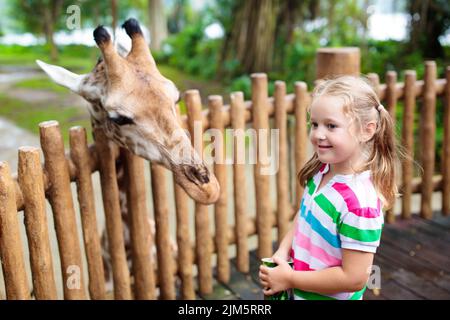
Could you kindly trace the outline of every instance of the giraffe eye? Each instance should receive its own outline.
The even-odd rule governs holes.
[[[134,123],[133,119],[125,116],[120,115],[116,115],[113,117],[109,117],[109,120],[120,126],[125,125],[130,125],[134,124]]]

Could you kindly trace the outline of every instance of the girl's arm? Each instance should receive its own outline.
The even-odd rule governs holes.
[[[260,276],[261,282],[264,287],[269,289],[264,291],[264,295],[271,295],[277,292],[290,288],[296,288],[305,291],[328,295],[343,292],[353,292],[361,290],[365,285],[370,274],[374,253],[343,249],[343,253],[342,266],[333,267],[318,271],[294,271],[285,261],[277,259],[275,261],[279,265],[275,268],[268,268],[264,266],[260,266]]]

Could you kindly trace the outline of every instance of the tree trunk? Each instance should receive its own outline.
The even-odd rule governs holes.
[[[44,10],[44,17],[43,15],[44,22],[43,27],[46,40],[46,44],[47,44],[50,50],[50,57],[51,61],[56,62],[58,59],[58,51],[54,41],[54,24],[53,15],[51,11],[51,8],[45,5]]]
[[[117,25],[117,1],[115,0],[111,0],[111,8],[112,24],[112,28],[113,36],[115,39],[115,32]]]
[[[270,70],[271,66],[274,47],[276,14],[276,6],[274,0],[249,0],[244,2],[237,8],[236,17],[232,29],[232,38],[230,51],[236,53],[236,58],[241,64],[241,72],[245,73],[260,72],[266,72]]]
[[[167,20],[164,11],[163,0],[149,0],[148,3],[149,25],[150,32],[151,38],[151,42],[150,44],[151,50],[155,50],[157,51],[161,50],[161,46],[163,41],[167,38],[168,33],[167,26]]]

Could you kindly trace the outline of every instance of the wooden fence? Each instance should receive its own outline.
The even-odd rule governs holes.
[[[88,146],[85,129],[76,126],[70,130],[70,152],[66,153],[57,121],[40,123],[41,146],[45,159],[42,166],[38,148],[25,147],[19,148],[18,175],[11,174],[8,163],[0,162],[0,248],[7,299],[56,299],[57,293],[50,243],[45,198],[49,200],[52,208],[60,258],[64,287],[64,299],[105,299],[106,295],[96,210],[91,175],[98,170],[100,174],[105,220],[112,262],[115,299],[157,299],[156,286],[162,299],[175,299],[177,290],[175,283],[176,276],[180,279],[179,298],[194,299],[196,287],[200,295],[212,292],[213,267],[212,262],[213,253],[217,255],[217,279],[226,284],[230,277],[229,246],[235,245],[237,270],[244,273],[249,273],[249,237],[256,234],[258,243],[258,256],[263,257],[272,255],[272,227],[278,227],[278,240],[285,233],[296,211],[303,190],[298,183],[293,187],[288,183],[307,159],[307,111],[310,95],[304,82],[296,82],[293,94],[287,94],[285,82],[275,82],[274,97],[268,97],[268,83],[266,74],[252,74],[252,101],[245,101],[242,92],[231,93],[229,105],[224,105],[221,96],[209,96],[207,109],[203,110],[198,90],[189,90],[184,94],[188,114],[180,117],[183,127],[191,131],[191,137],[202,140],[193,134],[193,121],[202,120],[203,130],[214,128],[222,131],[226,128],[243,129],[250,123],[254,129],[268,129],[272,121],[272,128],[279,129],[279,168],[276,178],[277,201],[275,206],[270,202],[269,193],[271,180],[260,172],[261,164],[258,160],[254,172],[256,218],[252,218],[247,206],[249,198],[253,196],[247,192],[244,164],[234,162],[232,182],[227,180],[227,164],[215,164],[213,170],[221,186],[221,195],[214,207],[214,235],[210,229],[208,207],[195,203],[195,235],[189,229],[189,199],[185,191],[176,184],[170,193],[165,183],[165,169],[156,164],[150,164],[156,233],[153,240],[146,220],[148,216],[146,201],[144,174],[145,167],[144,160],[126,152],[131,239],[133,251],[133,271],[127,266],[119,203],[115,161],[119,154],[118,148],[110,145],[102,132],[94,131],[95,144]],[[421,217],[428,219],[432,216],[431,200],[433,191],[442,191],[442,213],[448,215],[450,211],[450,68],[446,68],[446,79],[436,79],[436,63],[426,62],[424,80],[417,80],[415,71],[405,71],[405,83],[398,83],[396,72],[387,72],[384,85],[375,74],[369,75],[381,99],[393,117],[398,101],[404,102],[403,119],[395,119],[397,124],[402,121],[402,143],[408,153],[418,158],[423,168],[423,177],[413,178],[413,163],[409,161],[402,162],[402,203],[401,218],[409,218],[411,214],[411,198],[414,193],[421,193]],[[442,153],[441,174],[435,174],[436,99],[443,99],[444,117],[444,139]],[[32,280],[32,288],[28,287],[23,243],[26,239],[21,239],[18,212],[24,210]],[[76,226],[76,215],[70,187],[71,182],[76,182],[82,227],[83,243],[79,239]],[[179,253],[176,259],[170,255],[169,215],[176,215],[176,238]],[[231,201],[226,191],[229,183],[233,183],[234,225],[230,226],[227,220],[227,207]],[[414,155],[414,116],[418,110],[420,104],[419,154]],[[82,270],[82,245],[86,253],[87,271]],[[396,215],[391,211],[387,213],[387,222],[394,222]],[[202,155],[202,141],[191,141]],[[151,248],[156,245],[157,261],[152,262]],[[176,212],[170,212],[168,202],[175,200]],[[88,277],[88,289],[84,287],[83,277]],[[195,286],[194,267],[196,263],[198,272]]]

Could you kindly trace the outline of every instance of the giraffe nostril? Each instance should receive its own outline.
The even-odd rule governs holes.
[[[186,175],[188,179],[192,182],[197,184],[198,183],[202,184],[209,183],[209,173],[206,167],[202,166],[198,167],[194,166],[189,166],[186,171]]]

